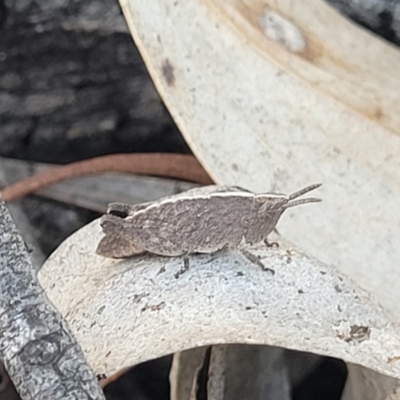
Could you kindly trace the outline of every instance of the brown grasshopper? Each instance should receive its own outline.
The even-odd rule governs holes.
[[[283,212],[288,208],[302,204],[321,201],[320,199],[310,198],[294,200],[322,185],[314,184],[288,196],[280,194],[256,194],[237,187],[209,186],[194,189],[153,202],[134,205],[111,203],[105,215],[101,219],[101,225],[105,235],[100,242],[97,249],[98,254],[106,257],[117,258],[129,257],[147,252],[164,256],[178,256],[196,253],[211,253],[227,247],[234,248],[243,243],[255,244],[263,241],[268,245],[267,238],[276,225]]]

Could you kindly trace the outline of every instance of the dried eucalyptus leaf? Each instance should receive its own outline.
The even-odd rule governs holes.
[[[396,378],[400,377],[400,329],[370,297],[350,280],[333,269],[304,255],[282,242],[279,248],[268,248],[264,246],[246,247],[246,250],[257,256],[266,269],[249,261],[239,250],[225,251],[209,254],[189,256],[189,267],[185,272],[183,257],[171,258],[147,255],[123,260],[106,259],[95,254],[95,249],[101,236],[99,222],[95,221],[68,238],[44,265],[39,274],[39,279],[51,300],[65,316],[95,371],[109,375],[124,367],[165,355],[204,345],[234,343],[270,345],[335,357]]]
[[[170,374],[171,396],[171,400],[189,400],[190,398],[194,380],[197,372],[201,367],[203,365],[206,354],[207,347],[201,347],[174,353]]]
[[[215,181],[220,184],[241,186],[256,192],[288,192],[309,182],[322,182],[324,186],[320,193],[325,205],[317,210],[290,213],[278,226],[282,235],[295,245],[327,264],[334,265],[368,291],[398,320],[400,315],[400,229],[400,213],[396,212],[400,196],[400,91],[399,51],[351,22],[320,0],[308,2],[262,0],[154,1],[149,4],[140,0],[120,0],[130,29],[158,89],[191,148]]]

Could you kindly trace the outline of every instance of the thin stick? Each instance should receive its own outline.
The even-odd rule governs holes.
[[[122,172],[138,174],[159,176],[175,178],[203,184],[213,184],[212,180],[197,160],[193,156],[188,155],[161,153],[136,153],[132,154],[117,154],[98,157],[53,168],[28,178],[24,179],[6,187],[0,192],[5,202],[10,202],[29,194],[67,179],[111,172]]]

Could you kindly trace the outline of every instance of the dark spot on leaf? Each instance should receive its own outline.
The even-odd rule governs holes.
[[[107,375],[104,373],[99,373],[101,374],[97,374],[96,377],[97,381],[99,381],[107,378]]]
[[[392,357],[389,357],[387,361],[389,364],[392,363],[399,361],[400,361],[400,356],[396,356]]]
[[[361,341],[368,339],[369,339],[370,333],[370,328],[366,326],[362,326],[352,325],[350,331],[350,336],[354,339]]]
[[[349,343],[356,342],[360,343],[364,341],[369,339],[371,331],[369,327],[367,326],[362,326],[354,325],[350,327],[350,329],[349,336],[341,338],[342,339]]]
[[[103,310],[104,312],[105,306],[103,306],[99,308],[97,312],[98,314],[102,314]]]
[[[163,309],[166,305],[166,303],[164,302],[162,302],[156,305],[148,305],[142,308],[141,312],[148,311],[159,311]]]
[[[166,59],[163,64],[162,67],[162,74],[166,81],[168,85],[169,86],[173,86],[175,82],[174,69],[172,65],[170,63],[168,59]]]
[[[340,285],[335,284],[337,285],[334,285],[334,288],[336,292],[341,293],[342,291],[339,286]]]
[[[161,267],[158,272],[157,275],[164,273],[166,270],[165,265]]]

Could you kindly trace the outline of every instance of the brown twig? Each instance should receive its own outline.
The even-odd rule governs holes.
[[[117,154],[98,157],[53,168],[28,178],[19,181],[4,188],[1,192],[1,194],[5,202],[9,202],[14,201],[26,195],[64,180],[73,178],[100,174],[110,172],[123,172],[137,174],[161,176],[185,180],[203,184],[213,184],[211,179],[203,168],[193,156],[188,155],[161,153],[136,153],[134,154]]]

